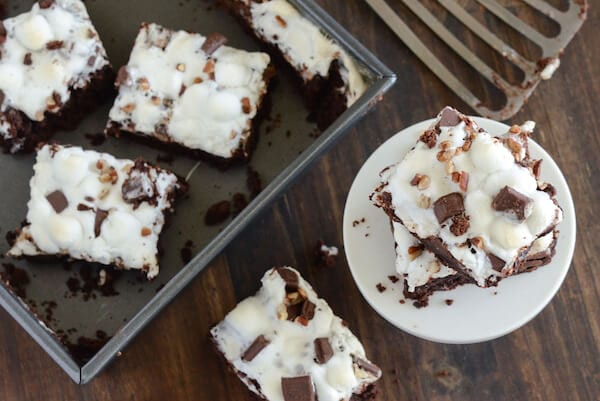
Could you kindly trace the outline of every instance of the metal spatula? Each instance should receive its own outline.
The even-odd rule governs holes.
[[[501,109],[493,110],[483,105],[483,101],[464,85],[464,81],[471,77],[459,77],[452,73],[417,36],[397,13],[383,0],[365,0],[403,42],[450,88],[464,101],[481,115],[498,120],[508,119],[520,109],[542,79],[549,79],[559,64],[559,56],[581,26],[585,20],[588,6],[587,0],[568,0],[569,8],[563,12],[542,0],[521,0],[525,3],[558,23],[561,32],[555,37],[549,39],[505,8],[496,0],[477,0],[485,9],[541,48],[542,57],[534,61],[525,58],[474,17],[455,0],[436,0],[440,5],[483,41],[524,72],[524,80],[516,84],[509,83],[460,40],[428,9],[418,0],[401,0],[404,5],[461,58],[506,95],[507,101]]]

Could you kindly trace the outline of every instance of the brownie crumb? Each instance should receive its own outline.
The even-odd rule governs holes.
[[[98,295],[108,297],[120,295],[114,288],[115,279],[122,273],[109,267],[89,263],[81,262],[79,269],[79,277],[71,277],[66,281],[66,285],[69,291],[66,296],[75,297],[81,293],[85,302],[91,299],[96,299]]]
[[[399,302],[401,304],[405,304],[406,303],[405,299],[400,299]]]
[[[317,266],[322,267],[331,267],[336,264],[339,251],[337,247],[333,246],[327,246],[322,240],[318,240],[316,245],[314,249],[315,261]]]
[[[247,207],[248,203],[248,202],[245,195],[241,193],[235,193],[233,196],[231,203],[232,205],[232,216],[234,217],[238,215],[240,213]]]
[[[29,277],[26,271],[17,267],[13,264],[9,263],[3,263],[2,266],[4,270],[3,272],[0,272],[0,280],[6,284],[17,296],[24,299],[26,296],[26,292],[25,287],[30,281]]]
[[[376,287],[379,292],[382,293],[387,290],[387,286],[386,288],[382,283],[377,283]]]
[[[398,277],[395,275],[389,275],[388,278],[392,283],[397,283],[399,281],[399,277]]]
[[[191,261],[193,253],[193,248],[194,244],[193,241],[189,240],[184,244],[184,247],[180,249],[180,253],[181,259],[182,260],[184,264],[188,264]]]
[[[250,199],[255,198],[262,190],[262,184],[261,179],[258,172],[248,165],[247,170],[247,177],[246,184],[247,182],[247,187],[250,193]]]
[[[88,139],[89,142],[91,146],[98,146],[102,145],[105,141],[106,137],[103,133],[99,133],[95,134],[87,133],[89,134],[85,134],[85,138]]]
[[[454,301],[453,299],[447,299],[443,302],[447,303],[445,304],[449,306],[451,305],[455,302]]]
[[[441,371],[437,371],[435,374],[436,377],[447,377],[451,376],[451,372],[450,372],[446,370],[439,370]]]
[[[206,225],[211,226],[217,225],[223,222],[228,219],[231,213],[231,204],[228,200],[224,200],[214,204],[210,206],[205,215],[204,221]]]
[[[57,307],[57,303],[56,302],[51,300],[52,301],[45,301],[41,302],[41,306],[45,308],[44,310],[45,314],[43,317],[44,322],[49,325],[51,323],[55,321],[54,316],[54,311]]]

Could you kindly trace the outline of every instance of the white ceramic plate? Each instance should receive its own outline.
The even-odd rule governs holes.
[[[394,284],[387,277],[394,274],[394,243],[388,216],[369,201],[369,195],[379,183],[379,172],[386,167],[401,160],[414,145],[422,132],[430,126],[433,120],[429,120],[414,125],[396,134],[377,149],[361,168],[349,192],[345,208],[343,227],[345,252],[354,279],[364,297],[379,314],[395,326],[413,335],[436,342],[465,344],[490,340],[506,334],[522,326],[538,314],[549,302],[557,292],[565,277],[571,263],[575,242],[576,225],[573,201],[567,184],[555,161],[536,143],[530,140],[530,152],[533,158],[543,158],[541,178],[553,184],[557,190],[557,198],[564,212],[564,220],[559,226],[560,234],[556,248],[556,254],[551,263],[533,272],[504,279],[495,287],[485,289],[470,285],[465,285],[451,291],[436,292],[430,297],[429,306],[418,310],[408,298],[402,305],[402,279]],[[496,121],[480,118],[473,118],[479,125],[491,133],[498,135],[506,131],[509,127]],[[376,287],[379,282],[387,289],[381,293]],[[450,306],[446,300],[453,300]]]

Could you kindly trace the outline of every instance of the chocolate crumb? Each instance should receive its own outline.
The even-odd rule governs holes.
[[[180,249],[180,253],[181,259],[182,260],[184,264],[187,264],[191,261],[193,253],[193,249],[194,243],[190,240],[188,240],[184,245],[184,247]]]
[[[225,221],[230,216],[231,212],[231,205],[229,201],[224,200],[214,204],[210,206],[205,215],[204,221],[206,225],[211,226],[217,225]]]
[[[399,302],[401,304],[405,304],[406,303],[405,299],[400,299]]]
[[[337,263],[337,259],[339,252],[337,247],[333,246],[327,246],[322,240],[318,240],[315,246],[314,250],[315,262],[317,266],[322,267],[333,267]]]
[[[453,299],[447,299],[443,302],[447,303],[445,304],[449,306],[451,305],[455,302],[454,301]]]
[[[29,51],[28,53],[26,53],[23,60],[23,64],[28,66],[31,65],[32,65],[32,55]]]
[[[377,283],[376,286],[377,290],[381,293],[385,292],[387,290],[387,286],[386,288],[382,283]]]
[[[389,275],[388,278],[392,283],[397,283],[399,281],[399,277],[398,277],[394,275]]]
[[[247,187],[250,193],[250,199],[255,198],[262,190],[262,184],[261,179],[258,172],[251,167],[252,166],[247,166],[246,173],[247,177],[246,181]]]

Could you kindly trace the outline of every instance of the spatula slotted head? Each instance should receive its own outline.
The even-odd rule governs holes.
[[[498,120],[506,120],[518,112],[541,80],[549,79],[560,63],[559,58],[567,45],[582,25],[586,17],[588,5],[585,0],[389,0],[365,0],[415,54],[449,87],[465,102],[481,115]]]

